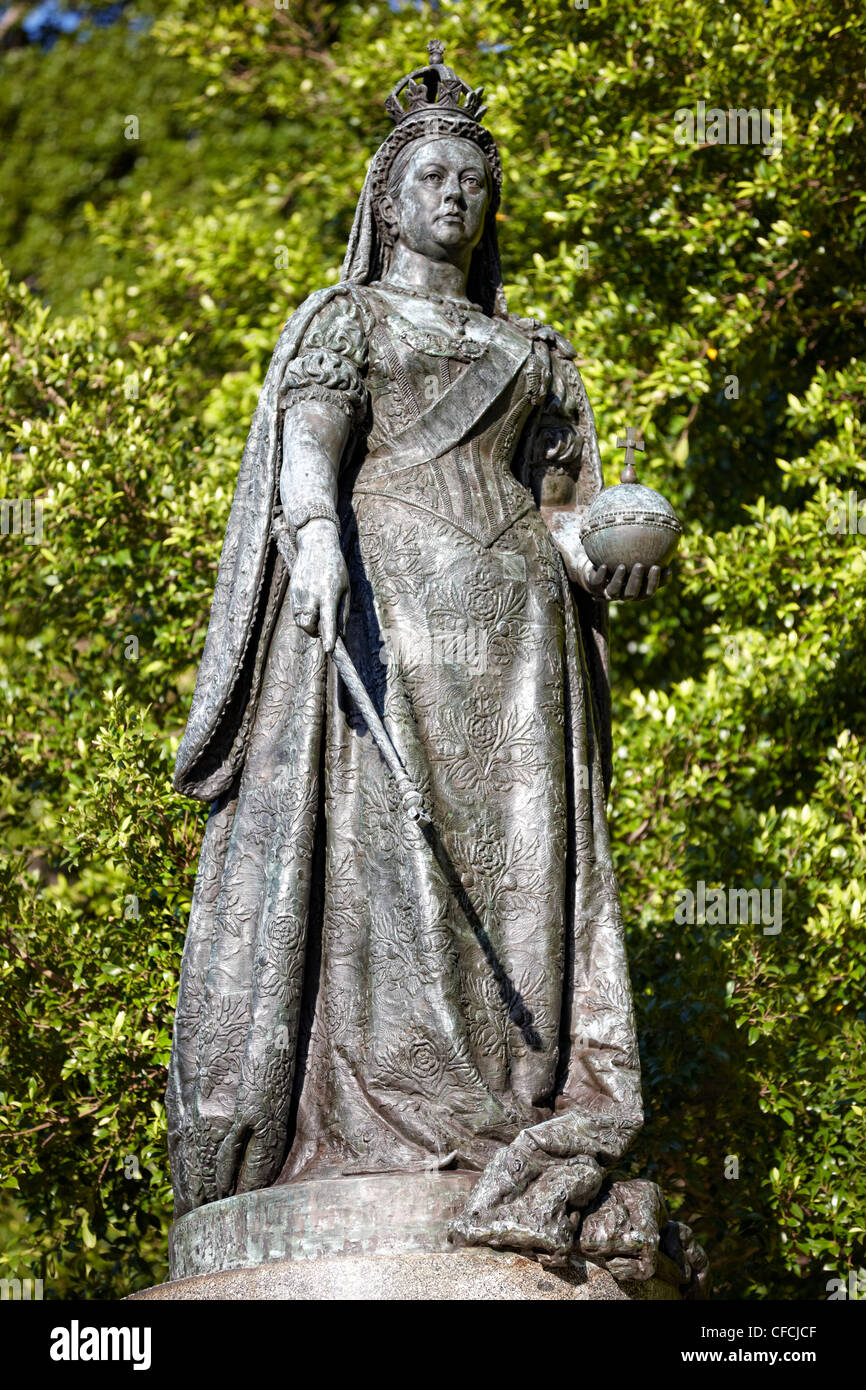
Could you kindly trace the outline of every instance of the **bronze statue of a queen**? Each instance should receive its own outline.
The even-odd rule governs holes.
[[[339,284],[314,292],[289,320],[276,347],[249,434],[224,543],[204,653],[174,781],[180,793],[211,802],[182,969],[168,1095],[171,1164],[178,1215],[233,1194],[316,1179],[466,1170],[468,1198],[452,1229],[457,1242],[563,1254],[577,1221],[643,1124],[633,1006],[605,810],[610,755],[606,600],[648,596],[660,582],[658,571],[598,572],[578,541],[580,517],[603,486],[594,420],[569,343],[543,324],[507,313],[495,230],[502,171],[496,144],[481,124],[481,97],[452,72],[435,42],[427,65],[398,83],[385,104],[397,123],[374,157],[361,195]],[[383,732],[425,809],[414,819],[382,749]],[[378,717],[366,717],[331,658],[344,652]]]

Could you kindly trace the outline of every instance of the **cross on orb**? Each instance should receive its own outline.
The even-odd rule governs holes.
[[[637,439],[637,430],[633,427],[626,427],[626,438],[617,438],[616,442],[617,448],[624,448],[626,451],[624,467],[622,471],[620,481],[624,483],[633,483],[637,481],[634,465],[634,449],[645,451],[645,441]]]

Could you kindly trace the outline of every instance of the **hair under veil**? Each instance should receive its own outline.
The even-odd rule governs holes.
[[[496,212],[499,205],[502,175],[498,151],[491,135],[474,120],[443,114],[418,116],[397,127],[384,141],[371,162],[358,203],[340,278],[344,283],[369,284],[387,273],[393,247],[381,209],[381,201],[386,196],[393,164],[399,153],[411,143],[431,141],[452,136],[469,140],[482,151],[489,171],[490,197],[482,235],[473,252],[467,280],[467,297],[489,315],[506,316],[507,310],[502,280],[496,225]]]

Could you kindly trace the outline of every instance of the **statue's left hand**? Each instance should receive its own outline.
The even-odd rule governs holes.
[[[596,597],[611,600],[640,600],[649,598],[670,579],[672,572],[670,567],[634,565],[629,569],[626,565],[620,565],[612,573],[605,564],[595,568],[587,558],[582,571],[582,576],[585,588]]]

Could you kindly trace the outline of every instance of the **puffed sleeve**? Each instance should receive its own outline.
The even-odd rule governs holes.
[[[297,354],[289,364],[282,381],[281,396],[284,409],[311,399],[332,404],[356,423],[364,418],[367,403],[366,376],[368,361],[367,335],[358,307],[349,291],[338,289],[308,324]]]

